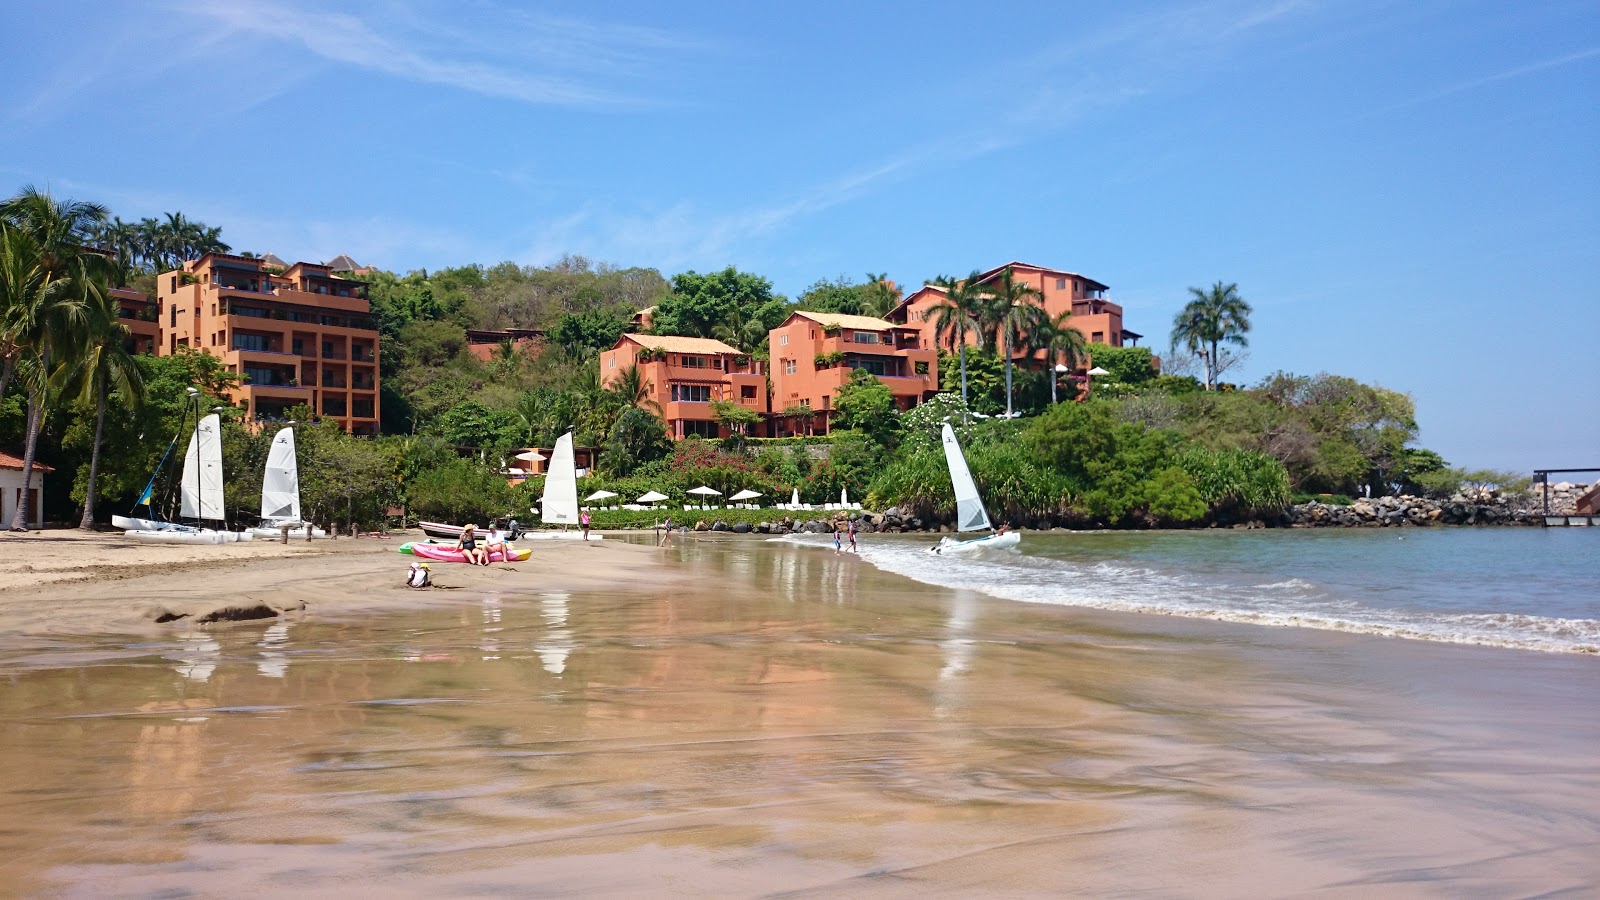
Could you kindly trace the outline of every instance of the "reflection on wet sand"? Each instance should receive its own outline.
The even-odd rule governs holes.
[[[224,626],[129,650],[113,665],[2,670],[0,877],[17,892],[143,893],[324,890],[350,882],[388,894],[534,893],[749,894],[791,889],[859,895],[944,892],[1233,894],[1394,888],[1451,894],[1574,889],[1591,882],[1598,785],[1588,756],[1600,732],[1583,711],[1600,685],[1593,662],[1247,628],[1069,613],[932,590],[880,574],[853,558],[791,547],[686,539],[662,551],[696,574],[696,585],[595,593],[503,590],[458,598],[455,606],[340,621]]]

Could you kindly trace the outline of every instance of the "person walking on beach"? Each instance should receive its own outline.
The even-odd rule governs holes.
[[[850,552],[855,553],[859,552],[857,540],[857,522],[853,519],[848,522],[847,531]]]
[[[841,551],[841,531],[836,524],[833,532],[835,547],[835,554],[838,555]]]
[[[583,535],[583,539],[588,542],[591,522],[590,514],[586,511],[580,511],[580,523]]]

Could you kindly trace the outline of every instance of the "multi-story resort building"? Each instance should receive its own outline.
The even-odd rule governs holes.
[[[783,324],[769,332],[769,354],[772,360],[772,386],[773,428],[775,435],[827,431],[834,397],[856,369],[866,370],[888,386],[902,411],[919,404],[939,389],[937,350],[931,341],[924,338],[918,328],[869,317],[796,310]]]
[[[112,288],[110,294],[117,301],[119,319],[129,334],[125,345],[130,353],[155,353],[160,340],[160,326],[157,320],[157,305],[148,295],[127,288]]]
[[[1135,345],[1142,336],[1123,327],[1123,308],[1105,297],[1108,286],[1080,274],[1019,262],[1012,262],[980,273],[979,285],[994,281],[1009,267],[1015,280],[1029,286],[1039,293],[1042,306],[1052,317],[1071,312],[1070,322],[1090,342],[1114,346]],[[940,346],[933,310],[944,304],[947,293],[943,288],[929,284],[905,297],[886,317],[897,324],[917,328],[928,346]]]
[[[706,437],[726,436],[726,429],[720,428],[712,413],[711,402],[719,400],[737,403],[763,416],[769,411],[765,372],[760,361],[720,341],[700,338],[630,334],[622,334],[614,348],[600,353],[600,379],[603,386],[610,386],[622,379],[629,368],[637,366],[642,383],[647,385],[650,399],[656,404],[671,436],[678,438],[695,435]]]
[[[243,382],[229,399],[244,408],[247,420],[282,419],[289,408],[302,404],[354,434],[377,434],[379,414],[377,353],[380,339],[371,319],[365,284],[336,277],[329,266],[302,262],[280,268],[261,259],[211,253],[158,277],[158,354],[167,356],[183,346],[217,355]]]

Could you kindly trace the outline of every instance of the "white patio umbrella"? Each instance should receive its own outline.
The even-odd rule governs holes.
[[[794,488],[792,493],[791,502],[791,506],[798,507],[800,502],[798,492],[798,488]]]
[[[667,495],[657,492],[652,490],[639,497],[636,502],[641,503],[653,503],[668,499]]]
[[[597,490],[589,496],[584,498],[584,502],[590,502],[598,500],[610,498],[618,496],[617,493],[606,490]]]
[[[841,494],[840,505],[843,507],[848,507],[848,502],[847,488],[841,488]]]
[[[531,449],[522,453],[516,454],[515,458],[522,461],[533,462],[545,461],[548,458]]]
[[[729,498],[732,501],[736,501],[754,499],[763,496],[762,493],[746,489],[740,491]]]
[[[707,496],[722,496],[721,492],[707,486],[703,485],[694,489],[690,489],[685,493]]]

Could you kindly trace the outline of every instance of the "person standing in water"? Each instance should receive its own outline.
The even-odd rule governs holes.
[[[838,555],[841,551],[841,529],[836,525],[833,532],[835,547],[835,554]]]
[[[847,531],[850,552],[854,553],[858,553],[857,534],[857,525],[856,520],[852,519],[848,522]]]

